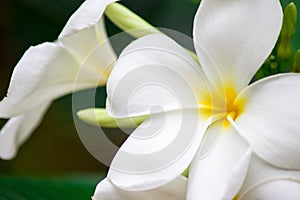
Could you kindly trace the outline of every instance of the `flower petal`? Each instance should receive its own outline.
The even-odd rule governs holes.
[[[280,200],[291,199],[291,200],[295,199],[299,199],[300,195],[300,183],[290,180],[276,180],[266,183],[265,183],[257,187],[246,193],[243,197],[239,198],[239,200]]]
[[[92,199],[95,200],[141,200],[139,199],[147,200],[151,200],[155,199],[159,200],[163,199],[164,200],[185,200],[186,184],[187,180],[184,176],[180,176],[173,181],[159,188],[152,190],[142,191],[138,192],[134,192],[130,191],[130,192],[122,190],[116,187],[107,179],[102,180],[97,186],[95,193]]]
[[[231,0],[227,1],[219,0],[203,0],[201,3],[194,20],[194,38],[195,46],[200,62],[210,81],[214,83],[217,88],[221,87],[225,84],[228,86],[233,86],[238,91],[247,86],[254,74],[263,63],[271,52],[275,44],[281,28],[282,20],[282,12],[279,0]]]
[[[198,64],[176,43],[171,39],[161,34],[152,34],[139,39],[130,44],[121,54],[108,80],[107,87],[108,96],[107,107],[108,113],[116,118],[132,116],[148,115],[150,113],[156,113],[184,108],[197,108],[200,96],[209,91],[204,80],[201,75],[201,70]]]
[[[300,196],[300,171],[296,171],[284,170],[275,168],[269,164],[257,157],[258,156],[253,155],[245,181],[242,188],[237,196],[239,200],[266,199],[266,200],[273,199],[277,200],[286,199],[298,199]]]
[[[222,132],[221,138],[217,142],[213,150],[207,156],[203,158],[199,152],[193,161],[190,168],[187,193],[187,199],[192,200],[207,199],[211,200],[228,199],[232,199],[239,190],[246,175],[251,156],[251,152],[248,148],[248,144],[240,137],[232,127],[227,127],[223,129],[221,121],[210,126],[206,134],[210,134],[216,132]]]
[[[8,118],[20,115],[28,111],[37,105],[45,101],[50,101],[73,91],[94,87],[104,84],[111,70],[112,65],[116,57],[107,38],[102,16],[107,5],[117,0],[86,0],[70,18],[59,37],[58,42],[52,43],[44,43],[35,47],[32,47],[27,50],[17,65],[13,73],[7,96],[0,104],[0,118]]]
[[[59,42],[80,64],[83,64],[87,57],[101,45],[102,54],[98,54],[102,59],[102,60],[95,58],[95,62],[94,65],[89,66],[99,70],[104,62],[104,66],[108,59],[110,62],[115,60],[116,56],[107,37],[106,31],[104,23],[104,18],[102,17],[94,26],[85,29],[63,38],[59,38]],[[101,63],[95,63],[99,61]],[[97,1],[100,2],[102,1]]]
[[[28,112],[19,116],[11,118],[0,131],[0,158],[3,159],[9,160],[15,157],[16,154],[19,146],[25,142],[27,138],[31,135],[32,131],[38,126],[44,114],[48,108],[50,104],[51,103],[45,103],[47,104],[40,105],[38,106],[30,112]]]
[[[108,178],[113,184],[122,189],[132,191],[139,191],[151,189],[159,187],[171,181],[177,177],[187,168],[199,147],[201,140],[206,129],[212,121],[212,119],[206,120],[200,119],[200,115],[198,110],[183,110],[181,111],[175,111],[157,114],[143,122],[129,137],[122,146],[114,158],[108,173]]]
[[[17,65],[13,73],[7,96],[0,103],[0,118],[8,118],[20,115],[31,110],[44,102],[52,101],[56,98],[69,93],[75,90],[78,90],[96,86],[104,83],[107,77],[101,75],[106,68],[109,68],[112,61],[106,60],[104,62],[100,62],[105,55],[101,55],[102,46],[98,46],[86,59],[82,66],[63,48],[58,43],[44,43],[35,47],[31,47],[24,55]],[[97,66],[99,67],[96,71],[95,67],[90,67],[90,63],[95,61],[95,57],[100,54],[97,61],[105,66]]]
[[[300,106],[300,92],[299,88],[300,82],[300,76],[297,74],[286,74],[269,77],[255,83],[244,90],[239,94],[235,102],[238,105],[242,105],[242,110],[236,121],[237,126],[240,128],[240,132],[251,145],[256,154],[266,161],[277,167],[289,169],[300,169],[300,150],[299,146],[300,136],[299,132],[300,128],[299,119],[300,121],[300,113],[298,109]]]
[[[118,1],[116,0],[86,0],[70,18],[63,29],[59,37],[60,38],[73,34],[77,32],[95,25],[99,21],[102,16],[107,5],[113,2]]]
[[[45,43],[28,49],[23,56],[15,68],[11,80],[7,95],[0,103],[0,118],[12,118],[1,132],[0,137],[5,139],[1,139],[0,142],[6,142],[0,148],[1,157],[13,157],[16,152],[16,147],[20,142],[15,141],[16,137],[24,137],[24,141],[40,120],[38,117],[26,118],[36,112],[44,112],[45,106],[54,99],[74,91],[103,85],[106,81],[116,57],[109,42],[105,31],[104,22],[101,18],[103,14],[105,7],[115,0],[87,0],[82,5],[73,15],[66,25],[57,42],[53,43]],[[29,125],[23,124],[29,120],[31,121]],[[42,114],[36,116],[42,117]]]

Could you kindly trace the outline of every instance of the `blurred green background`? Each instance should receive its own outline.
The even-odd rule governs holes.
[[[30,174],[37,175],[52,174],[56,175],[70,173],[94,173],[105,172],[107,168],[91,156],[82,144],[77,134],[73,122],[72,113],[71,94],[55,101],[47,113],[39,127],[35,131],[30,139],[21,148],[16,158],[11,161],[0,161],[0,174]],[[9,83],[10,77],[14,67],[25,51],[29,46],[38,44],[47,41],[54,41],[57,37],[71,14],[75,11],[82,2],[81,0],[2,0],[0,10],[0,32],[1,36],[0,55],[0,98],[4,97]],[[146,0],[142,1],[132,0],[124,0],[120,2],[127,6],[155,26],[167,28],[175,30],[190,36],[192,32],[193,18],[198,5],[196,0]],[[120,143],[126,138],[117,130],[110,130],[111,136],[116,143]],[[298,30],[293,39],[293,51],[300,47],[300,32],[298,23]],[[117,33],[118,29],[108,22],[107,27],[109,35]],[[282,3],[284,7],[291,1],[289,0],[283,0]],[[294,0],[295,4],[300,8],[300,0]],[[103,96],[102,101],[104,101],[105,89],[100,90]],[[2,127],[6,120],[0,120],[0,127]]]

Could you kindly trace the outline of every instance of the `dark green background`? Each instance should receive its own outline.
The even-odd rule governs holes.
[[[71,96],[69,95],[55,101],[47,113],[42,123],[33,134],[29,141],[22,146],[18,155],[13,161],[0,161],[0,174],[28,174],[38,176],[48,174],[56,175],[75,173],[85,174],[84,173],[104,172],[107,168],[93,158],[85,149],[78,137],[73,123],[71,105]],[[0,98],[4,97],[7,89],[12,71],[15,65],[25,51],[29,46],[38,44],[47,41],[52,41],[56,39],[69,17],[77,8],[82,2],[82,0],[2,0],[0,10],[0,74]],[[193,20],[193,17],[197,8],[197,3],[192,0],[125,0],[121,2],[150,22],[155,26],[173,29],[191,36]],[[110,134],[118,144],[124,139],[124,135],[120,136],[118,130],[112,130]],[[300,30],[298,30],[293,40],[293,50],[300,47]],[[119,31],[112,24],[108,23],[108,32],[111,36]],[[296,5],[300,8],[300,0],[295,0]],[[4,177],[0,177],[0,181],[10,181]],[[284,6],[291,1],[283,0],[282,2]],[[5,122],[5,120],[0,120],[0,128]],[[105,89],[101,89],[100,94],[104,95]],[[300,24],[296,25],[299,29]]]

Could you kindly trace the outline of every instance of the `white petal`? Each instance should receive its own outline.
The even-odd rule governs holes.
[[[73,34],[77,32],[95,25],[100,19],[102,16],[107,5],[113,2],[118,1],[116,0],[86,0],[70,18],[61,33],[59,37],[60,38]]]
[[[299,146],[300,136],[300,113],[298,108],[300,107],[300,76],[295,74],[286,74],[269,77],[250,86],[241,92],[237,98],[236,103],[242,105],[242,110],[236,122],[240,129],[241,134],[245,137],[252,146],[255,153],[256,153],[262,158],[275,166],[290,169],[300,169],[300,150]]]
[[[92,87],[105,84],[116,56],[112,49],[107,37],[102,17],[105,7],[115,0],[87,0],[82,5],[73,15],[68,22],[60,36],[58,42],[52,43],[44,43],[35,47],[29,48],[25,53],[15,68],[11,80],[7,95],[0,103],[0,118],[12,118],[6,125],[1,132],[1,137],[4,144],[0,147],[1,151],[1,157],[9,158],[14,156],[17,147],[21,142],[15,142],[16,137],[26,139],[32,130],[36,127],[46,108],[46,103],[71,92]],[[39,115],[33,116],[35,112],[41,113]],[[26,126],[27,121],[31,122]]]
[[[198,110],[184,110],[180,111],[175,111],[153,115],[151,118],[143,122],[129,137],[125,142],[114,158],[107,176],[116,186],[125,190],[134,191],[138,191],[151,189],[159,187],[171,181],[180,175],[189,165],[199,147],[203,134],[211,122],[211,119],[201,123],[200,115]]]
[[[102,53],[97,55],[102,59],[95,58],[95,62],[90,67],[100,70],[103,66],[107,65],[108,61],[114,61],[116,57],[109,40],[108,41],[107,36],[103,16],[94,26],[85,29],[63,38],[59,38],[60,43],[65,49],[69,51],[72,56],[81,64],[82,64],[92,52],[96,50],[96,48],[101,49]],[[101,48],[97,47],[101,45]],[[100,2],[102,1],[97,1]]]
[[[194,159],[190,168],[187,193],[187,199],[192,200],[207,199],[211,200],[228,199],[232,199],[239,190],[246,175],[251,156],[251,152],[248,148],[248,144],[240,137],[232,127],[227,127],[222,130],[222,123],[218,122],[210,126],[206,133],[209,134],[216,132],[222,132],[221,138],[217,142],[213,150],[205,157],[201,157],[199,153]]]
[[[95,200],[142,200],[140,199],[147,200],[185,200],[186,184],[187,180],[184,176],[180,176],[173,181],[159,188],[152,190],[142,191],[138,192],[134,192],[130,191],[130,192],[122,190],[116,187],[107,179],[105,179],[98,184],[94,195],[92,199]]]
[[[300,196],[300,171],[296,171],[284,170],[275,168],[254,155],[253,155],[245,181],[237,197],[240,200],[255,200],[262,199],[271,200],[298,199]]]
[[[90,66],[91,61],[95,61],[95,56],[101,54],[101,46],[91,53],[82,66],[63,48],[58,43],[44,43],[35,47],[31,47],[24,55],[15,68],[11,80],[7,95],[0,103],[0,118],[8,118],[20,115],[31,110],[44,102],[52,101],[56,98],[71,92],[74,90],[78,90],[96,86],[104,83],[107,77],[100,75],[105,69],[110,67],[111,61],[107,61],[106,66],[99,66],[98,70]],[[98,60],[103,59],[100,55]]]
[[[108,95],[107,108],[109,113],[113,116],[117,118],[132,116],[146,115],[150,113],[156,113],[164,111],[175,110],[181,108],[197,108],[200,96],[208,92],[205,82],[201,76],[201,70],[198,64],[175,42],[166,36],[159,34],[152,34],[139,39],[130,44],[121,54],[108,80],[107,87]]]
[[[244,195],[243,197],[239,198],[239,200],[295,200],[300,198],[300,183],[298,182],[293,181],[289,180],[276,180],[266,183],[265,183],[255,188]]]
[[[247,86],[249,82],[257,70],[263,63],[271,52],[275,44],[281,28],[282,20],[282,12],[280,4],[278,0],[222,0],[203,0],[201,3],[194,20],[194,38],[195,46],[200,62],[210,81],[216,84],[217,89],[225,84],[234,88],[238,91]]]
[[[32,47],[27,50],[17,65],[12,76],[10,85],[7,96],[0,104],[0,118],[7,118],[17,116],[28,111],[37,105],[45,101],[50,101],[73,91],[94,87],[104,84],[111,70],[112,65],[116,57],[107,38],[102,16],[107,5],[116,0],[86,0],[80,7],[71,17],[67,23],[60,36],[58,42],[52,43],[44,43],[35,47]]]
[[[2,159],[6,159],[8,160],[14,158],[17,152],[19,146],[24,143],[31,134],[34,129],[38,126],[44,114],[48,108],[50,104],[51,103],[47,103],[45,104],[39,105],[34,109],[32,109],[32,111],[10,119],[1,130],[0,133],[0,158]]]

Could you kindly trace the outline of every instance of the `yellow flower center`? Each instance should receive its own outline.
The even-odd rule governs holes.
[[[210,117],[217,114],[220,114],[224,116],[223,119],[225,119],[229,117],[233,120],[235,120],[239,115],[242,111],[243,107],[243,105],[242,101],[236,101],[237,93],[234,87],[228,87],[224,88],[224,87],[220,89],[219,88],[218,92],[211,92],[205,96],[204,101],[200,102],[200,114],[201,114],[207,117]],[[229,125],[229,124],[228,120],[225,120],[225,124],[224,125],[225,127]]]
[[[234,101],[236,98],[237,94],[234,89],[230,88],[226,89],[225,90],[225,96],[226,106],[225,110],[226,116],[230,116],[234,121],[239,114],[239,106],[234,103]]]

